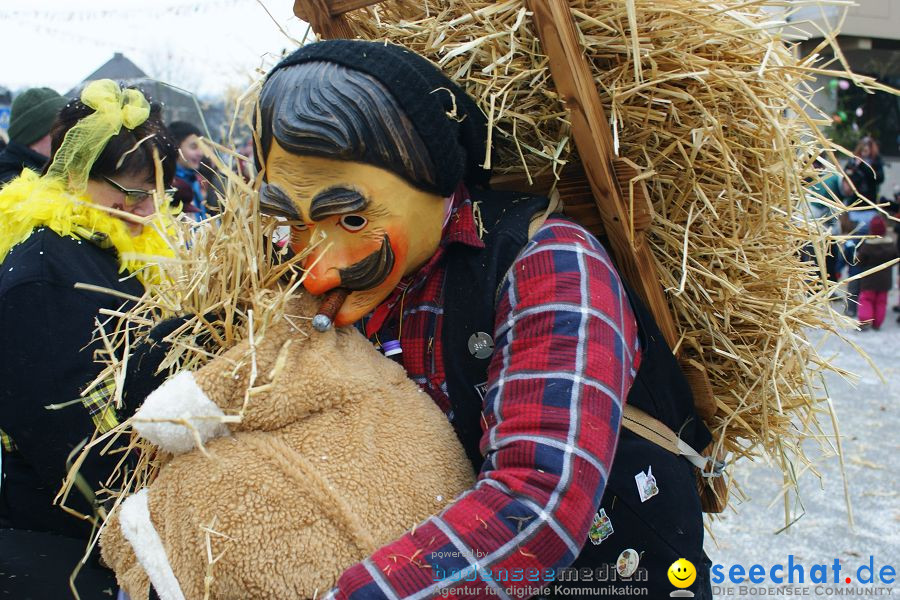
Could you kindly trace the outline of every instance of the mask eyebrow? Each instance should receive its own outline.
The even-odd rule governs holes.
[[[328,216],[359,212],[365,210],[369,204],[369,200],[356,190],[342,187],[334,187],[317,194],[312,200],[310,206],[310,219],[316,221]]]
[[[286,193],[274,184],[264,182],[260,189],[260,208],[263,213],[273,216],[281,216],[293,220],[300,221],[302,218],[298,210]]]

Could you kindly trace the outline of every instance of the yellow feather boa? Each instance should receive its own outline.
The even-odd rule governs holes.
[[[148,262],[149,256],[170,257],[175,253],[157,230],[171,231],[172,224],[167,215],[158,213],[153,222],[145,225],[140,235],[132,236],[123,221],[95,207],[88,197],[67,192],[63,183],[55,178],[41,177],[32,171],[26,169],[20,177],[13,180],[0,190],[0,263],[4,260],[11,248],[27,239],[37,227],[45,226],[61,236],[78,237],[90,240],[99,233],[117,250],[121,271],[133,272],[145,286],[161,281],[162,272],[156,263]]]

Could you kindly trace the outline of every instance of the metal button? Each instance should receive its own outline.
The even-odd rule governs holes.
[[[472,334],[468,340],[468,348],[471,354],[477,358],[482,359],[488,358],[493,354],[494,342],[491,336],[484,332],[479,332]]]

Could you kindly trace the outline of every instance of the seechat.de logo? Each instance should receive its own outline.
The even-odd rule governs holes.
[[[680,558],[669,567],[667,572],[668,578],[671,584],[678,589],[671,592],[669,597],[681,597],[694,598],[694,593],[686,589],[694,583],[696,579],[697,572],[693,564],[685,558]]]

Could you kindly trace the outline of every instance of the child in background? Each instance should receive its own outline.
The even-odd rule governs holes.
[[[207,218],[206,191],[206,183],[198,171],[201,167],[203,152],[198,140],[202,135],[200,129],[189,123],[181,121],[176,121],[169,124],[169,130],[178,147],[178,156],[174,184],[176,190],[175,199],[181,202],[183,212],[188,214],[196,221],[201,221]]]
[[[839,218],[841,235],[849,237],[843,243],[838,252],[841,258],[840,262],[847,265],[847,278],[851,279],[846,285],[845,290],[846,294],[845,298],[846,306],[844,314],[856,318],[860,289],[860,279],[852,279],[865,270],[859,264],[856,254],[860,241],[858,237],[868,235],[868,219],[863,221],[852,220],[849,212],[844,212]]]
[[[892,286],[891,268],[886,268],[860,279],[860,288],[858,312],[858,318],[865,330],[869,325],[876,330],[880,329],[885,317],[888,293]],[[859,245],[856,252],[859,267],[864,271],[877,267],[898,257],[898,251],[894,240],[886,234],[886,227],[884,219],[877,215],[870,220],[868,228],[868,234],[875,237],[863,240]]]

